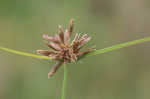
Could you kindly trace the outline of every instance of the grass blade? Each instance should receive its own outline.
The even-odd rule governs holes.
[[[42,56],[37,55],[24,52],[18,51],[11,49],[6,48],[4,47],[0,47],[0,51],[1,50],[12,53],[19,55],[31,57],[35,58],[40,59],[50,60],[50,57]]]
[[[97,50],[93,52],[88,54],[87,56],[92,56],[101,54],[109,52],[123,48],[128,47],[134,45],[139,44],[150,41],[150,37],[148,37],[146,38],[140,39],[128,42],[120,44],[115,45],[107,48]]]
[[[123,48],[128,47],[130,46],[139,44],[150,41],[150,37],[148,37],[146,38],[140,39],[128,42],[120,44],[119,44],[109,47],[102,49],[100,49],[86,55],[87,56],[92,56],[101,54],[109,52]],[[40,59],[50,60],[51,58],[50,57],[42,56],[41,56],[34,54],[23,52],[11,49],[10,49],[3,47],[0,46],[0,50],[1,50],[12,53],[19,55],[31,57],[35,58]]]

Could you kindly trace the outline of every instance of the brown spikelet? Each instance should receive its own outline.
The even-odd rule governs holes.
[[[69,32],[69,36],[70,38],[73,32],[74,26],[74,20],[72,18],[70,22]]]
[[[64,32],[61,26],[59,25],[58,31],[59,35],[60,38],[62,43],[64,43]]]
[[[51,78],[55,73],[58,69],[63,63],[64,62],[57,62],[59,63],[55,63],[57,64],[52,68],[48,74],[48,78]]]

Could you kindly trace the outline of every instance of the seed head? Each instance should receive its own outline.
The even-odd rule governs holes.
[[[93,51],[95,49],[91,49],[93,48],[86,50],[88,51],[80,52],[80,50],[90,39],[91,41],[91,37],[90,37],[86,34],[82,35],[82,36],[78,33],[76,33],[74,38],[72,42],[70,40],[73,33],[74,25],[74,20],[71,20],[70,23],[69,30],[66,29],[64,32],[63,27],[62,29],[61,25],[59,25],[58,30],[58,34],[55,35],[55,37],[52,37],[45,34],[43,36],[44,39],[48,41],[48,42],[45,44],[53,50],[37,50],[37,53],[41,55],[47,56],[57,61],[56,65],[54,66],[48,74],[48,78],[52,77],[60,66],[63,64],[72,63],[70,62],[75,62],[83,56],[84,56],[89,53]]]

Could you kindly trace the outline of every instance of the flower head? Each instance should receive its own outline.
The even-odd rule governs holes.
[[[48,74],[49,79],[51,77],[52,77],[59,67],[63,64],[72,63],[70,62],[75,62],[80,58],[93,51],[95,49],[88,49],[87,51],[81,52],[80,53],[80,49],[92,38],[90,37],[86,34],[85,34],[81,36],[81,34],[77,33],[76,33],[74,38],[71,42],[71,37],[73,33],[74,25],[74,20],[71,20],[70,23],[69,30],[66,29],[64,32],[63,28],[59,25],[58,30],[58,35],[57,33],[55,37],[52,37],[47,35],[43,35],[43,38],[48,41],[46,44],[46,45],[52,49],[54,50],[37,50],[37,53],[41,55],[47,56],[53,59],[53,60],[57,60],[58,62],[56,64],[51,70]]]

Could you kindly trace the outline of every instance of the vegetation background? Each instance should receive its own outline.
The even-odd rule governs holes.
[[[93,38],[88,46],[96,46],[97,49],[108,47],[112,45],[121,43],[150,36],[150,0],[0,0],[0,46],[2,46],[26,52],[35,53],[37,49],[48,49],[44,44],[42,37],[43,34],[55,35],[57,32],[58,24],[60,24],[67,28],[70,19],[75,18],[75,32],[82,33],[87,33]],[[76,64],[72,64],[68,65],[69,71],[67,94],[67,99],[149,99],[150,97],[150,48],[150,42],[135,46],[134,46],[105,54],[86,58]],[[0,99],[60,99],[63,77],[63,68],[60,69],[52,79],[48,79],[47,75],[50,69],[55,63],[43,60],[39,60],[28,57],[20,56],[0,51]]]

